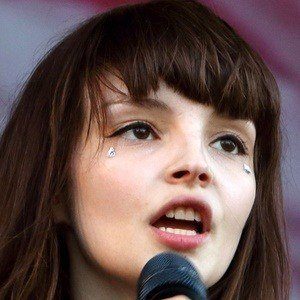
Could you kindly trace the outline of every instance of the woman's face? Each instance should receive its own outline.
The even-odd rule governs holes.
[[[111,104],[107,107],[110,111],[106,136],[110,136],[120,128],[137,121],[146,123],[153,127],[140,133],[132,129],[119,135],[105,138],[103,151],[95,156],[100,137],[94,129],[86,147],[82,145],[75,156],[73,173],[75,185],[74,195],[75,219],[72,225],[86,257],[89,257],[93,268],[100,272],[133,286],[135,285],[142,269],[149,259],[164,251],[174,251],[162,244],[153,236],[149,218],[174,197],[181,195],[198,196],[210,205],[212,212],[212,225],[207,242],[195,249],[178,252],[190,259],[201,274],[205,285],[209,287],[218,281],[225,272],[234,256],[246,221],[254,202],[256,186],[254,172],[247,174],[243,169],[244,162],[253,170],[253,153],[256,134],[253,123],[241,120],[228,120],[212,114],[213,108],[196,103],[176,93],[162,82],[157,94],[151,93],[149,97],[159,99],[169,107],[170,111],[154,108],[145,108],[117,102],[122,97],[107,88],[104,95]],[[235,142],[222,142],[218,139],[226,134],[238,135],[245,143],[249,153],[242,156],[240,146]],[[115,77],[110,79],[118,89],[127,94],[127,88]],[[110,147],[114,148],[116,153],[114,157],[108,157]],[[175,176],[177,171],[185,171],[181,177]],[[204,172],[208,176],[198,177]]]

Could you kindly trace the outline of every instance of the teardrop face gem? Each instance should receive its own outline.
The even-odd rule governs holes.
[[[108,151],[108,157],[114,157],[116,154],[115,149],[112,147],[110,147]]]
[[[245,172],[248,174],[252,173],[250,167],[248,165],[244,164],[243,167]]]

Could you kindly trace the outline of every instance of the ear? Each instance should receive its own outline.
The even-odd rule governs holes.
[[[53,202],[53,212],[54,220],[55,224],[58,224],[63,223],[69,225],[70,225],[69,217],[68,216],[66,207],[61,199],[57,196],[53,198],[52,204]]]

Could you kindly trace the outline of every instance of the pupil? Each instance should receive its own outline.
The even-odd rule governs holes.
[[[235,148],[235,144],[231,141],[227,141],[223,140],[225,141],[221,141],[222,148],[226,151],[229,151],[230,152],[234,150]]]
[[[135,127],[134,132],[136,136],[137,137],[141,139],[147,138],[149,135],[148,129],[144,128],[136,128]]]

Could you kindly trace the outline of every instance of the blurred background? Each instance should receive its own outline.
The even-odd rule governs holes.
[[[206,5],[225,20],[262,56],[274,75],[280,88],[282,99],[282,124],[284,137],[283,146],[283,164],[282,169],[285,200],[285,210],[287,222],[292,269],[293,283],[291,299],[300,299],[300,197],[300,137],[299,133],[300,129],[300,84],[300,0],[201,0],[200,2]],[[4,128],[10,108],[20,89],[40,58],[60,40],[67,30],[71,29],[80,22],[96,13],[102,12],[119,5],[141,2],[142,1],[119,0],[77,1],[66,0],[54,1],[12,0],[8,1],[0,0],[0,131]]]

